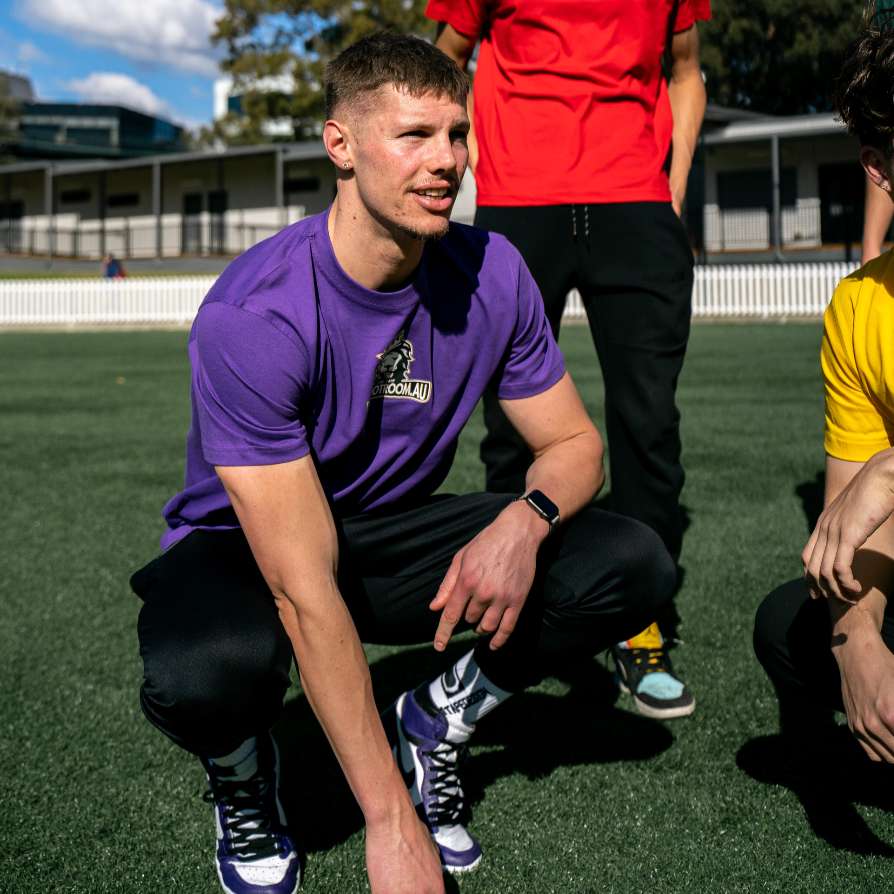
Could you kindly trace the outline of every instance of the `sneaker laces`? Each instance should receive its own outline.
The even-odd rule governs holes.
[[[221,809],[221,826],[228,851],[240,860],[256,860],[283,854],[285,849],[280,837],[270,829],[270,817],[264,817],[263,804],[269,797],[271,781],[260,772],[255,772],[247,781],[216,775],[212,770],[212,788],[203,794],[203,801],[215,804]]]
[[[464,804],[464,795],[456,772],[459,766],[468,759],[469,749],[465,743],[459,744],[438,738],[439,743],[433,750],[420,752],[430,758],[431,790],[435,797],[435,803],[430,807],[426,806],[426,812],[433,825],[443,826],[456,824]]]
[[[659,672],[674,676],[669,660],[666,647],[667,643],[683,644],[681,640],[674,639],[667,639],[661,646],[653,648],[642,647],[629,649],[628,654],[635,664],[639,666],[645,664],[642,668],[643,675]]]

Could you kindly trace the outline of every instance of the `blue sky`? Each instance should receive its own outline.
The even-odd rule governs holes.
[[[212,113],[212,87],[221,51],[212,47],[209,38],[215,20],[222,12],[220,0],[0,0],[0,69],[29,75],[40,100],[91,101],[116,102],[166,117],[191,127],[210,121]]]

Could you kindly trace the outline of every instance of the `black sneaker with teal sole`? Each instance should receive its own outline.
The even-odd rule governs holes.
[[[695,700],[688,688],[675,673],[663,639],[656,624],[652,624],[648,629],[636,637],[615,645],[612,650],[616,665],[615,682],[622,691],[632,694],[637,710],[645,716],[657,719],[670,719],[692,715],[695,709]]]

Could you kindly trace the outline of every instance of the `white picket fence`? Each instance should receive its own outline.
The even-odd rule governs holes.
[[[818,316],[825,310],[839,281],[859,267],[855,262],[832,262],[826,263],[696,266],[692,299],[692,317],[768,318]],[[580,294],[574,289],[567,299],[563,321],[586,321],[586,313]]]
[[[136,277],[125,279],[38,279],[0,280],[0,326],[64,326],[117,324],[142,325],[188,325],[194,318],[199,306],[216,279],[214,275],[172,277]]]
[[[131,325],[189,325],[203,298],[215,281],[215,276],[184,276],[180,277],[136,277],[121,280],[81,279],[36,279],[0,280],[0,326],[65,326],[118,324]],[[824,311],[838,282],[858,267],[855,263],[836,262],[807,264],[696,266],[693,294],[693,317],[761,318],[819,315]],[[586,321],[586,312],[577,290],[570,292],[564,315],[566,322]]]

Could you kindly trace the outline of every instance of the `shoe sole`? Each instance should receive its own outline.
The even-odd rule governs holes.
[[[671,719],[689,716],[694,713],[696,704],[694,699],[691,704],[672,708],[660,709],[646,704],[639,699],[636,695],[633,695],[633,700],[638,712],[647,717],[654,719]],[[619,674],[615,674],[615,683],[621,691],[627,694],[631,694],[629,689]]]
[[[235,892],[225,884],[220,870],[218,869],[217,873],[222,888],[225,894],[239,894],[239,892]],[[298,880],[295,886],[289,894],[297,894],[302,880],[302,873],[299,872]]]
[[[480,855],[475,861],[465,866],[449,866],[443,863],[442,864],[442,869],[452,875],[456,875],[471,871],[477,867],[481,861],[483,855]]]

